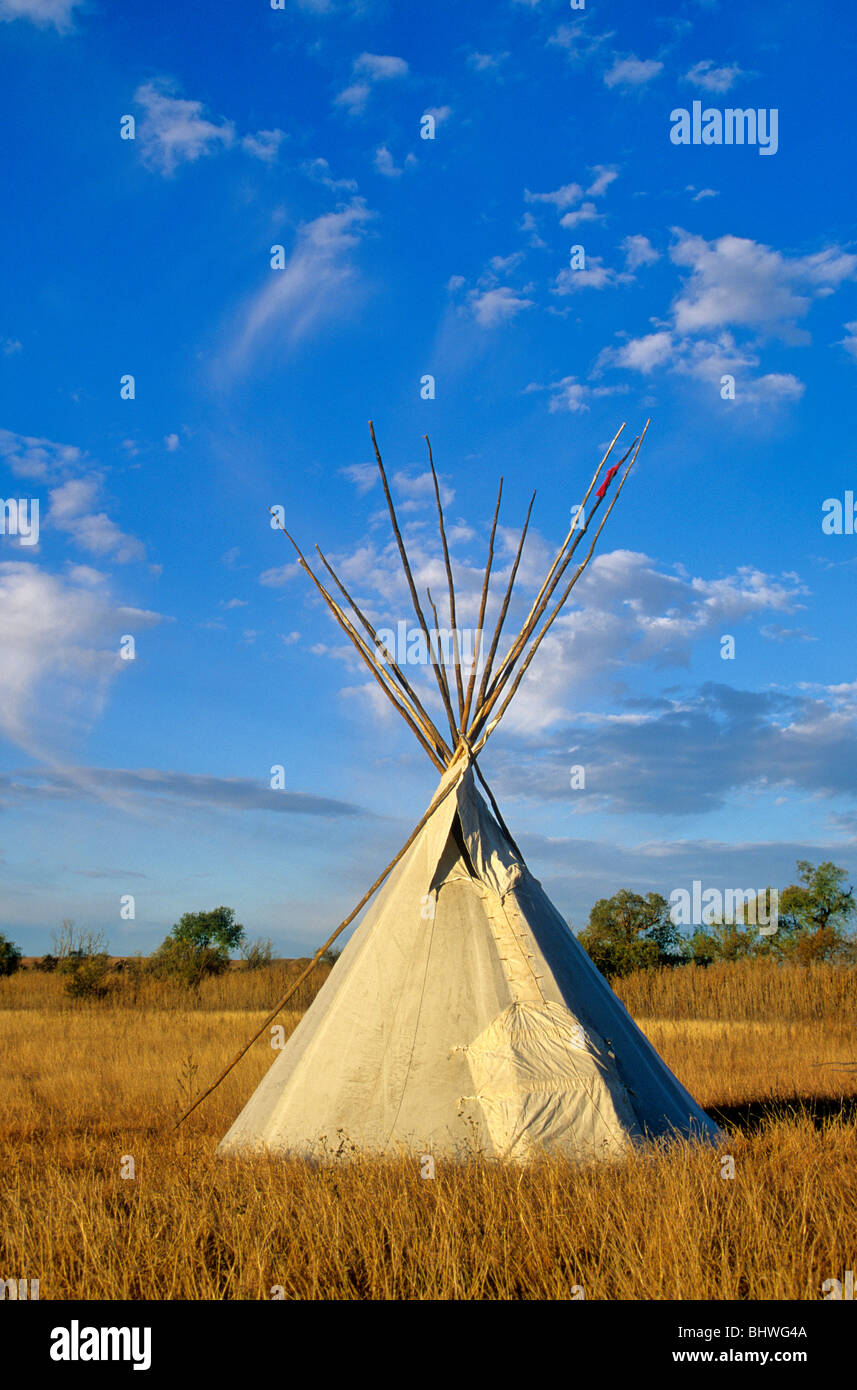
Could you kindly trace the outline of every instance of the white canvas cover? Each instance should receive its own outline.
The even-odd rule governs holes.
[[[317,997],[219,1146],[221,1154],[265,1148],[305,1156],[320,1156],[345,1140],[368,1153],[462,1155],[476,1147],[489,1156],[526,1161],[543,1152],[560,1151],[582,1158],[619,1155],[635,1139],[672,1134],[716,1141],[721,1133],[662,1062],[507,840],[474,784],[472,770],[459,762],[447,772],[435,797],[448,792],[376,897]]]

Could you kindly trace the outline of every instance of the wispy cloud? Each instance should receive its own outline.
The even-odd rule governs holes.
[[[102,484],[100,475],[90,474],[83,477],[71,479],[50,491],[50,507],[45,523],[72,536],[78,545],[90,553],[103,559],[111,559],[122,564],[145,559],[145,548],[139,540],[122,532],[119,526],[103,511],[96,511]]]
[[[374,166],[377,172],[388,178],[400,178],[406,169],[414,167],[418,162],[415,156],[410,153],[406,156],[402,166],[397,166],[390,150],[385,146],[381,146],[376,150],[374,158]]]
[[[621,244],[621,248],[624,253],[627,270],[631,272],[643,266],[652,264],[660,258],[658,252],[644,235],[637,234],[626,236]]]
[[[622,88],[637,89],[647,84],[663,71],[663,62],[651,59],[641,59],[633,55],[623,58],[616,57],[612,65],[604,75],[604,81],[608,88]]]
[[[740,77],[748,75],[736,64],[731,64],[720,66],[715,65],[712,60],[705,60],[697,63],[685,74],[683,80],[700,87],[707,91],[720,93],[728,91]]]
[[[477,323],[484,328],[491,329],[508,322],[526,309],[532,306],[534,302],[508,287],[498,287],[487,290],[472,289],[468,296],[469,307]]]
[[[358,189],[357,180],[352,178],[342,178],[338,179],[333,176],[329,162],[321,156],[310,161],[305,162],[302,167],[308,177],[335,192],[347,192],[356,193]]]
[[[28,771],[0,774],[0,803],[62,798],[74,800],[101,792],[123,793],[135,798],[172,801],[199,808],[214,807],[240,812],[270,812],[279,814],[306,815],[336,818],[371,815],[356,804],[287,789],[273,790],[264,783],[246,778],[228,778],[149,768],[133,769],[98,767],[79,767],[60,771],[35,773]]]
[[[0,671],[0,731],[15,744],[39,756],[72,733],[91,724],[102,709],[110,683],[127,664],[119,656],[119,637],[127,632],[138,634],[162,620],[158,615],[118,604],[86,574],[72,572],[66,577],[49,574],[36,563],[0,562],[0,650],[4,651]]]
[[[57,443],[48,439],[21,435],[5,429],[0,429],[0,457],[15,476],[45,483],[57,481],[67,476],[70,470],[75,469],[85,461],[85,455],[79,447]]]
[[[17,19],[28,19],[40,27],[53,27],[59,32],[66,32],[72,28],[75,9],[82,5],[83,0],[0,0],[0,21],[11,21]]]
[[[225,118],[212,119],[207,116],[202,102],[176,96],[176,83],[167,78],[142,84],[135,93],[135,101],[143,108],[144,114],[139,124],[137,137],[143,162],[150,168],[170,177],[181,164],[195,161],[238,146],[265,163],[274,161],[285,133],[278,129],[260,131],[239,137],[234,122]]]
[[[356,295],[359,282],[352,255],[374,214],[366,206],[363,198],[354,198],[348,205],[304,224],[298,230],[294,247],[283,270],[269,270],[267,282],[253,297],[241,314],[242,319],[231,355],[234,365],[244,364],[263,341],[278,334],[289,346],[294,346],[322,323],[340,315],[345,304]]]
[[[374,87],[377,83],[404,77],[408,74],[409,68],[408,63],[400,57],[389,55],[381,55],[365,52],[355,58],[352,69],[353,82],[336,96],[336,104],[344,107],[351,115],[358,115],[364,110]]]

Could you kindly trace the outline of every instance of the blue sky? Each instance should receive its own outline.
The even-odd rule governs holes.
[[[0,338],[0,498],[40,502],[37,544],[7,527],[0,544],[0,926],[29,952],[44,951],[63,917],[104,931],[114,952],[150,951],[182,912],[224,903],[285,954],[304,953],[325,937],[405,839],[434,790],[435,771],[342,642],[267,514],[278,503],[305,548],[319,542],[379,624],[411,618],[372,465],[367,420],[374,419],[422,589],[441,575],[422,435],[429,432],[442,483],[465,621],[473,622],[498,478],[505,477],[497,562],[503,580],[532,488],[538,488],[517,617],[540,582],[607,440],[652,418],[644,449],[567,616],[557,623],[482,764],[534,871],[577,927],[595,899],[619,889],[784,885],[798,856],[857,866],[854,590],[857,536],[822,532],[822,502],[857,489],[853,413],[857,360],[857,259],[853,187],[855,31],[845,4],[661,4],[529,0],[411,5],[342,0],[109,6],[98,0],[0,0],[0,105],[3,111]],[[778,146],[673,144],[671,112],[702,108],[778,111]],[[586,789],[570,789],[570,765],[586,767]],[[285,767],[285,789],[269,789],[275,764]],[[725,634],[735,637],[735,660],[720,658]],[[135,897],[134,920],[119,916],[125,894]],[[435,139],[420,138],[425,114],[435,117]],[[134,375],[134,400],[119,395],[124,375]],[[425,374],[435,377],[435,399],[420,397]]]

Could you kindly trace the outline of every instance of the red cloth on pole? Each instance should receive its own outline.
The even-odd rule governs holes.
[[[621,465],[616,464],[609,469],[601,485],[596,494],[598,501],[602,500],[605,495],[610,483]]]

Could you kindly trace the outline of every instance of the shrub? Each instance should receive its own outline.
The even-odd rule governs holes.
[[[8,976],[14,974],[20,967],[22,956],[21,949],[4,935],[0,933],[0,976]]]
[[[67,995],[75,999],[99,999],[107,994],[107,976],[109,972],[109,957],[104,948],[103,934],[76,928],[72,921],[66,919],[54,940],[56,955],[56,969],[64,978],[64,988]]]
[[[252,943],[246,942],[241,945],[241,954],[247,969],[252,970],[259,969],[271,964],[273,957],[273,946],[271,940],[259,938]]]

